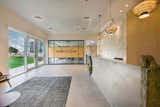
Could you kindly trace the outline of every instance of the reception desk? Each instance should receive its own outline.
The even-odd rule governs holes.
[[[111,107],[140,107],[141,103],[141,90],[140,92],[141,86],[141,74],[140,67],[132,65],[125,64],[121,62],[118,62],[113,60],[105,59],[94,57],[93,60],[93,72],[92,76],[95,82],[103,94],[106,98],[106,100],[110,103]]]

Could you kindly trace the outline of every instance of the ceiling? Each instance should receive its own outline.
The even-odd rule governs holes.
[[[56,33],[62,33],[81,32],[99,32],[100,26],[99,22],[105,24],[107,21],[108,12],[109,6],[108,8],[109,3],[108,0],[0,0],[0,4],[6,7],[11,9],[21,16],[32,22],[37,26],[46,31],[46,32],[51,34]],[[118,17],[122,15],[122,14],[126,14],[126,12],[138,2],[141,0],[111,0],[112,7],[111,11],[113,17]],[[33,18],[35,16],[39,16],[43,19],[42,20],[38,21]],[[101,18],[97,17],[102,14]],[[128,4],[128,7],[124,5]],[[121,12],[119,11],[122,10]]]

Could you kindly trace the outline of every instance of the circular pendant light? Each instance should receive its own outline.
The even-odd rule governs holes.
[[[149,17],[150,15],[150,13],[148,12],[144,12],[140,14],[139,19],[143,19]]]
[[[111,35],[115,33],[116,32],[118,28],[117,27],[113,22],[112,24],[109,24],[111,25],[107,27],[105,31],[109,34],[111,34]]]
[[[110,19],[108,22],[108,26],[106,27],[105,31],[107,34],[111,34],[111,35],[115,33],[117,30],[118,29],[116,24],[114,23],[114,19]]]
[[[158,1],[156,0],[146,0],[142,2],[137,5],[133,8],[133,12],[139,19],[143,19],[149,17],[151,12],[156,8],[157,4]]]

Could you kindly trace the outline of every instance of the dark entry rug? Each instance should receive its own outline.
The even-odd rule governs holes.
[[[36,77],[29,80],[27,81],[10,91],[19,91],[21,93],[21,97],[14,103],[9,106],[10,107],[65,107],[68,94],[72,77]]]

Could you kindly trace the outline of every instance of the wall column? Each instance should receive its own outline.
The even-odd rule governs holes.
[[[1,72],[5,74],[9,73],[8,64],[8,25],[4,24],[0,24],[0,72]]]

